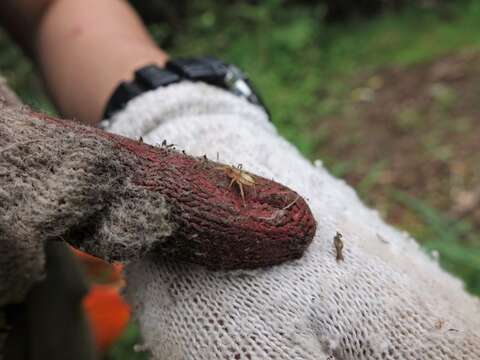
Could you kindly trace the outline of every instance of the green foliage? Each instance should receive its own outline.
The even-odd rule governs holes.
[[[218,7],[223,9],[231,7],[235,7],[245,4],[253,5],[261,9],[270,5],[280,6],[287,11],[291,8],[298,7],[313,7],[320,6],[322,11],[319,15],[319,21],[336,22],[348,20],[354,18],[366,18],[373,17],[386,11],[397,11],[407,6],[421,8],[433,8],[447,13],[452,6],[451,1],[445,0],[345,0],[265,0],[261,2],[254,0],[237,0],[233,2],[224,0],[205,0],[198,2],[190,2],[186,0],[178,0],[174,2],[142,0],[129,0],[132,5],[138,10],[143,19],[149,23],[155,23],[167,21],[170,27],[179,27],[181,23],[189,22],[191,17],[207,9]]]
[[[400,191],[393,191],[393,200],[398,201],[415,212],[423,223],[424,227],[412,234],[416,239],[420,241],[426,250],[433,251],[438,251],[440,258],[440,263],[449,271],[464,279],[468,289],[475,294],[480,295],[480,234],[476,234],[473,230],[473,225],[466,221],[449,218],[420,200],[412,197],[405,193]]]
[[[55,110],[48,99],[38,78],[33,75],[33,66],[30,61],[23,57],[20,51],[16,46],[12,46],[5,33],[0,31],[0,73],[8,79],[10,85],[22,99],[27,104],[36,109],[40,109],[45,112],[50,114],[54,114]]]
[[[130,323],[120,338],[116,343],[105,356],[103,360],[145,360],[149,359],[148,353],[141,351],[135,351],[135,346],[138,346],[141,341],[140,333],[137,327],[132,323]]]
[[[448,13],[434,9],[408,9],[400,13],[387,14],[370,21],[361,20],[338,24],[326,25],[321,20],[323,9],[322,5],[308,6],[290,5],[286,9],[283,1],[269,0],[257,6],[244,2],[236,2],[229,6],[216,5],[200,7],[173,39],[161,31],[158,24],[151,27],[155,37],[162,44],[166,37],[170,39],[169,51],[175,56],[209,54],[237,63],[248,72],[271,108],[275,122],[284,136],[295,142],[304,154],[309,155],[322,139],[310,135],[309,125],[318,122],[319,118],[335,115],[343,111],[345,102],[349,97],[352,79],[357,74],[388,65],[409,65],[464,47],[480,47],[477,27],[480,20],[480,3],[468,3],[450,7]]]

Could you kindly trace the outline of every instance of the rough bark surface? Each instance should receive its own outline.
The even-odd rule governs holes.
[[[92,136],[107,140],[124,157],[132,160],[135,164],[131,175],[131,182],[138,187],[164,196],[170,209],[169,219],[175,228],[165,241],[157,242],[154,246],[160,254],[204,265],[214,269],[251,268],[276,264],[300,257],[313,238],[316,226],[315,220],[306,202],[294,191],[273,181],[250,174],[255,179],[255,190],[250,187],[246,189],[246,202],[244,206],[238,188],[229,186],[231,180],[218,163],[202,158],[195,158],[171,149],[167,146],[155,147],[136,141],[89,127],[80,126],[72,122],[64,121],[33,112],[29,114],[38,121],[74,131],[79,137]]]

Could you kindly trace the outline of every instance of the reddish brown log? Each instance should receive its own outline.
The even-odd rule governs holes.
[[[278,264],[287,260],[299,258],[313,239],[316,227],[314,218],[306,202],[294,191],[273,181],[251,174],[255,181],[255,190],[251,187],[245,187],[245,206],[236,185],[229,188],[230,179],[218,163],[202,158],[192,157],[166,147],[153,147],[142,142],[111,134],[98,129],[82,126],[70,121],[60,120],[42,114],[32,113],[33,117],[45,122],[68,128],[82,135],[94,135],[108,140],[124,155],[135,159],[137,166],[132,175],[132,181],[137,185],[163,194],[171,208],[171,220],[175,227],[175,231],[169,239],[159,245],[158,251],[168,257],[198,263],[216,269],[250,268]]]

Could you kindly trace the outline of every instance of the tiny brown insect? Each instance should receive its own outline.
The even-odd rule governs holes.
[[[445,321],[441,319],[438,319],[435,323],[435,328],[438,330],[442,329],[443,325],[444,327]]]
[[[344,245],[342,240],[342,234],[338,232],[337,232],[335,236],[334,237],[334,244],[336,251],[336,260],[339,261],[344,261],[343,252],[342,253]]]
[[[255,191],[255,181],[253,176],[249,174],[242,170],[242,166],[240,163],[237,167],[233,166],[225,165],[216,168],[223,170],[227,176],[231,179],[228,189],[235,183],[239,188],[242,200],[244,206],[246,206],[245,199],[245,195],[243,186],[251,186]]]

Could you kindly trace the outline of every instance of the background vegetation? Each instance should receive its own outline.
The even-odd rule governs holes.
[[[155,39],[174,56],[210,54],[238,64],[249,73],[272,111],[274,122],[282,134],[296,144],[309,159],[321,159],[331,172],[353,185],[367,204],[377,208],[388,221],[409,232],[423,244],[425,250],[439,255],[439,261],[447,270],[462,278],[470,292],[480,296],[480,1],[384,1],[283,1],[279,0],[253,1],[200,1],[157,2],[137,0],[133,3],[143,14]],[[32,71],[32,65],[0,34],[0,69],[25,101],[34,107],[49,112],[54,111]],[[115,359],[141,357],[130,350],[138,335],[132,326],[108,357]]]

